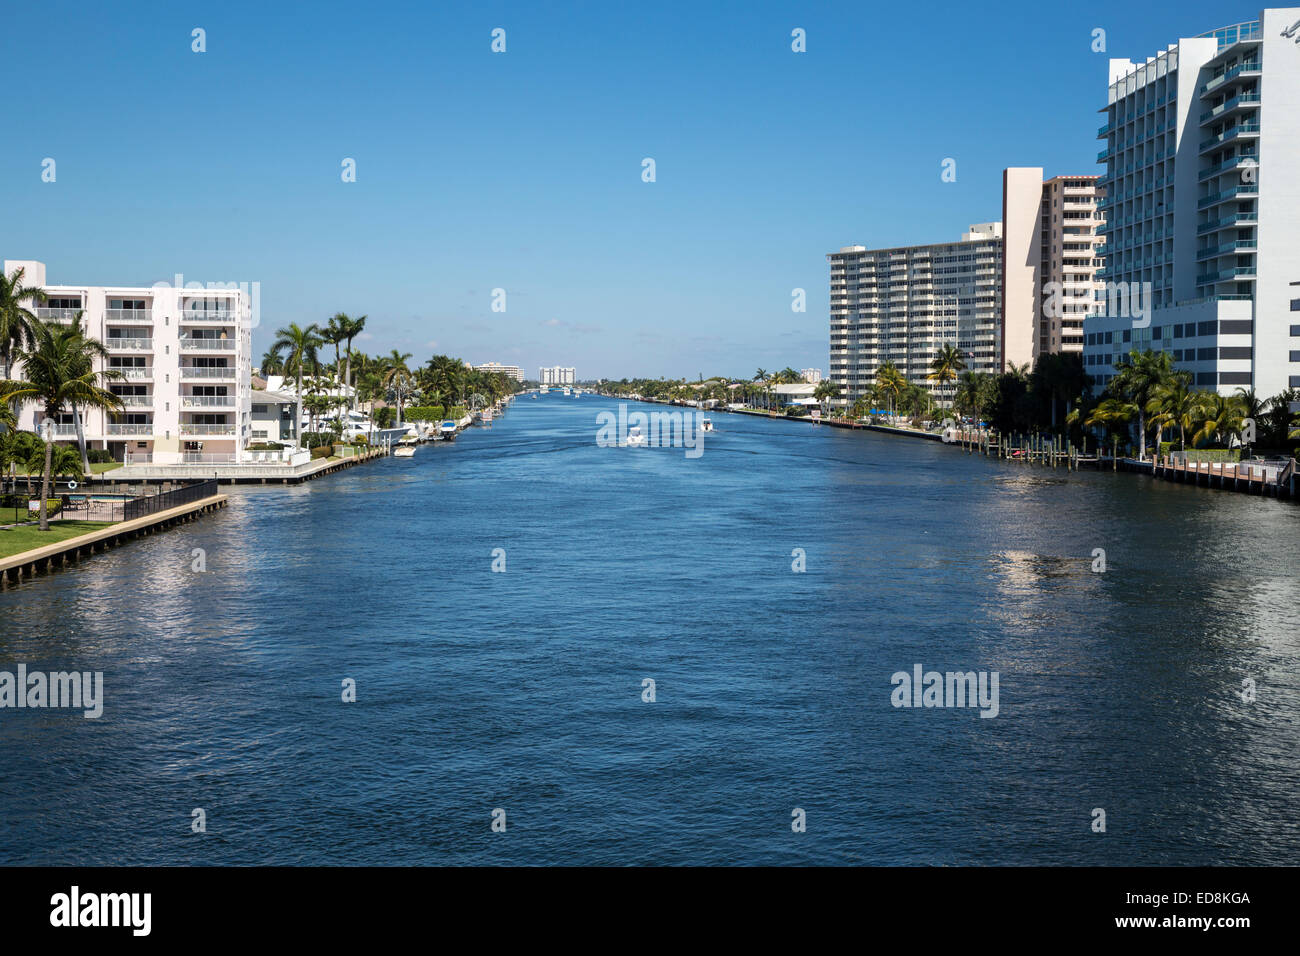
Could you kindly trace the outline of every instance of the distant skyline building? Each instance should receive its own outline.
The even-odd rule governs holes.
[[[815,368],[801,369],[801,378],[805,383],[816,384],[822,380],[822,373],[821,369]]]
[[[890,361],[913,383],[936,391],[937,385],[927,378],[932,360],[944,345],[954,345],[962,354],[969,370],[994,373],[1002,370],[1001,333],[1002,309],[1002,223],[972,224],[959,242],[868,250],[865,246],[847,246],[827,256],[830,267],[830,379],[841,388],[837,404],[850,404],[866,395],[880,366]]]
[[[1300,143],[1300,7],[1262,10],[1260,18],[1178,41],[1144,62],[1112,58],[1098,160],[1107,166],[1100,182],[1106,189],[1104,307],[1085,321],[1084,363],[1099,387],[1114,377],[1116,362],[1133,349],[1170,352],[1176,367],[1192,373],[1195,386],[1228,394],[1252,387],[1262,400],[1300,382]]]
[[[482,364],[473,366],[477,371],[489,373],[501,373],[509,376],[520,382],[524,382],[524,372],[520,367],[513,365],[505,365],[495,362],[489,362]]]
[[[540,367],[539,372],[539,380],[542,385],[571,385],[575,383],[575,368],[567,367]]]

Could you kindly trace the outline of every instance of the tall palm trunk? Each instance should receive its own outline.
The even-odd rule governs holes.
[[[351,339],[348,339],[347,344],[344,375],[345,391],[344,396],[346,400],[349,413],[355,410],[355,392],[349,392],[345,390],[351,388]]]
[[[79,451],[81,456],[83,472],[84,476],[89,476],[91,472],[84,429],[81,417],[76,403],[72,403],[72,408]]]
[[[47,500],[49,495],[52,465],[52,453],[53,443],[52,437],[46,440],[39,512],[39,526],[41,531],[49,531],[49,517],[47,511]]]

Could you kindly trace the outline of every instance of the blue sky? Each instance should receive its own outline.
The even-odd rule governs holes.
[[[182,272],[187,281],[260,282],[262,315],[253,343],[259,356],[282,324],[323,321],[336,311],[369,315],[365,352],[444,352],[478,362],[576,366],[579,376],[750,374],[757,367],[827,367],[828,253],[853,242],[879,246],[954,240],[969,223],[1000,218],[1000,170],[1007,165],[1043,166],[1047,174],[1095,172],[1108,57],[1146,58],[1176,39],[1256,16],[1260,7],[1207,2],[1050,4],[680,3],[622,4],[224,3],[25,3],[7,9],[0,66],[8,109],[0,160],[0,258],[44,260],[50,283],[149,285]],[[791,29],[807,31],[807,53],[791,52]],[[507,290],[507,312],[490,311],[493,288]],[[506,29],[506,54],[489,50],[495,27]],[[207,53],[191,52],[193,28],[206,30]],[[357,182],[340,181],[343,158],[356,160]],[[957,182],[941,182],[940,163],[957,160]],[[790,310],[795,287],[807,290],[807,312]],[[57,182],[40,181],[45,157],[57,162]],[[1096,27],[1106,29],[1107,53],[1090,50]],[[641,181],[644,157],[655,159],[657,182]]]

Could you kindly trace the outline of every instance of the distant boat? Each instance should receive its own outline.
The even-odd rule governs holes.
[[[416,449],[416,444],[402,444],[394,445],[393,452],[394,457],[400,457],[407,458],[414,457]]]
[[[709,418],[702,419],[700,427],[702,432],[711,432],[715,430],[713,424]]]
[[[456,421],[448,419],[441,422],[439,429],[440,434],[443,440],[450,440],[454,439],[458,427]]]
[[[647,443],[647,438],[643,435],[639,426],[633,426],[629,428],[626,443],[626,447],[645,447]]]
[[[568,387],[564,387],[562,390],[563,395],[570,396],[572,390]]]

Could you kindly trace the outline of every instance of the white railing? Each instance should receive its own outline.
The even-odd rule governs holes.
[[[153,371],[152,366],[109,366],[108,371],[119,373],[122,380],[139,380],[152,379],[153,375]]]
[[[227,464],[236,462],[236,455],[232,453],[217,453],[183,452],[182,463],[187,464]]]
[[[184,366],[179,367],[181,378],[227,379],[232,381],[236,376],[236,368]]]
[[[200,396],[182,395],[181,400],[181,408],[203,407],[226,408],[235,408],[236,400],[234,396]]]
[[[124,465],[137,464],[148,464],[152,462],[154,456],[149,452],[140,453],[138,452],[126,451],[124,454]]]
[[[140,424],[129,424],[111,423],[107,425],[107,434],[112,435],[152,435],[154,427],[152,423]]]
[[[236,321],[234,312],[227,310],[215,310],[211,311],[195,310],[184,310],[180,319],[183,323],[206,322],[223,323],[230,324]]]
[[[46,307],[37,307],[34,312],[38,319],[49,320],[68,321],[74,319],[79,309],[54,308]]]
[[[104,342],[109,351],[152,351],[154,341],[150,338],[134,338],[110,337]]]
[[[234,423],[224,424],[180,423],[180,433],[184,435],[227,436],[231,436],[235,434],[236,427]]]
[[[55,437],[67,437],[76,435],[76,428],[75,424],[56,424],[53,429]]]
[[[182,351],[234,351],[236,347],[235,339],[182,339],[181,344]]]
[[[104,319],[109,322],[116,322],[127,321],[135,324],[152,325],[152,310],[128,309],[104,309]]]
[[[153,395],[117,395],[123,406],[136,407],[152,406],[153,402]]]

